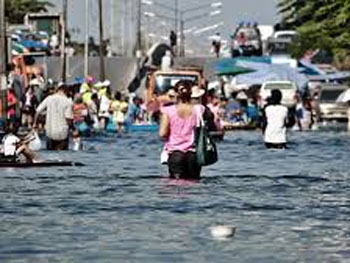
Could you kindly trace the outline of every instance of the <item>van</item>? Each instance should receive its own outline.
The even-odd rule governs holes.
[[[204,88],[204,81],[201,69],[192,67],[185,67],[183,68],[177,68],[170,71],[164,71],[160,70],[150,71],[147,78],[147,96],[146,101],[151,101],[156,95],[158,102],[169,100],[167,93],[170,89],[174,87],[178,81],[183,80],[187,80],[192,81],[196,86],[197,84],[200,88]]]
[[[319,95],[318,106],[318,110],[319,114],[318,119],[321,121],[347,121],[348,118],[347,115],[348,106],[347,103],[341,102],[337,102],[337,99],[341,93],[350,88],[345,85],[325,84],[321,86]]]

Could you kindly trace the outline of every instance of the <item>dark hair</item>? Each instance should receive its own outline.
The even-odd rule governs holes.
[[[271,92],[270,102],[272,105],[276,105],[280,104],[282,99],[282,95],[281,91],[277,89],[273,89]]]
[[[19,127],[19,123],[16,122],[6,121],[4,125],[4,130],[6,134],[11,133],[16,134],[18,131]]]
[[[94,93],[91,95],[91,99],[93,100],[98,99],[98,94]]]
[[[59,90],[63,91],[67,91],[68,89],[68,88],[67,84],[63,83],[59,83],[58,85],[57,83],[57,87],[56,90],[59,91]]]
[[[181,80],[175,84],[175,90],[177,90],[179,102],[180,101],[184,103],[189,103],[191,100],[191,91],[193,84],[193,82],[189,80]]]
[[[121,100],[122,97],[121,92],[117,91],[115,93],[114,99],[115,97],[115,100]]]

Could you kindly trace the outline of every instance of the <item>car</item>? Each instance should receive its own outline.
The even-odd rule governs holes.
[[[232,53],[232,57],[243,56],[261,56],[263,53],[263,48],[260,31],[258,27],[246,26],[239,26],[232,37]]]
[[[298,93],[298,88],[295,82],[289,81],[268,81],[263,83],[260,89],[259,96],[259,103],[260,107],[264,107],[267,103],[267,99],[270,97],[272,89],[278,89],[281,91],[282,95],[282,104],[288,107],[289,108],[293,108],[295,107],[297,103]]]
[[[48,52],[49,50],[49,48],[47,44],[43,43],[36,33],[31,33],[33,34],[25,34],[19,42],[21,44],[27,48],[32,52]]]
[[[347,118],[347,113],[348,107],[347,103],[341,102],[337,102],[337,99],[342,92],[346,91],[349,87],[345,85],[329,84],[323,84],[320,89],[318,103],[318,117],[319,121],[347,121],[348,117]]]
[[[280,30],[282,31],[278,31],[274,32],[273,37],[274,38],[284,39],[289,40],[292,42],[296,41],[298,39],[299,35],[297,31],[293,30]]]
[[[12,42],[14,42],[22,46],[31,52],[42,52],[49,53],[49,48],[47,44],[44,40],[46,36],[42,33],[30,32],[29,33],[25,31],[24,32],[17,30],[17,31],[11,34],[11,38]]]

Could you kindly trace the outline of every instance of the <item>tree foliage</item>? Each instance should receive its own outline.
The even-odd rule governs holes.
[[[281,14],[281,25],[286,28],[297,29],[300,35],[299,41],[293,48],[295,57],[301,57],[305,51],[311,49],[315,50],[319,49],[327,51],[332,54],[334,58],[334,62],[343,67],[350,68],[350,0],[280,0],[278,6],[279,13]]]
[[[43,11],[46,12],[48,7],[52,7],[54,5],[48,1],[32,0],[5,0],[5,17],[10,24],[22,24],[24,16],[28,13],[35,13]]]

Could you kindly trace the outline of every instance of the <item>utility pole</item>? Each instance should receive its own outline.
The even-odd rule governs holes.
[[[84,75],[85,77],[88,75],[89,69],[88,65],[89,61],[89,20],[90,4],[90,0],[85,0],[85,34],[84,53]]]
[[[5,0],[0,0],[0,89],[1,95],[2,115],[2,119],[6,121],[7,103],[7,91],[6,66],[6,55],[7,53],[5,41],[6,41],[5,17]]]
[[[127,55],[127,53],[125,49],[126,45],[125,46],[127,32],[126,27],[128,17],[127,14],[128,10],[127,5],[128,5],[127,0],[124,0],[122,4],[121,2],[121,13],[120,18],[121,18],[120,22],[121,26],[121,36],[120,41],[121,39],[121,55],[123,56]]]
[[[183,17],[183,16],[181,13],[180,20],[180,54],[178,54],[182,57],[186,56],[185,55],[185,38],[184,29],[185,25],[184,25],[185,23]]]
[[[99,13],[99,29],[100,43],[99,47],[100,65],[100,81],[104,81],[105,79],[105,74],[104,55],[104,50],[105,52],[104,45],[103,26],[103,11],[102,0],[100,0],[98,1]]]
[[[67,22],[67,18],[68,0],[63,0],[63,20],[61,36],[61,53],[62,67],[61,78],[63,83],[67,82],[66,81],[67,62],[66,43]]]
[[[118,14],[117,15],[119,4],[120,6],[120,1],[110,0],[110,44],[112,57],[115,54],[120,53],[120,47],[118,41],[118,37],[117,32],[120,32],[120,30],[118,30],[118,25],[120,25],[117,20]]]
[[[141,32],[141,12],[142,12],[141,8],[142,4],[142,0],[137,0],[137,43],[136,52],[140,52],[141,50],[142,45]]]
[[[179,1],[177,0],[175,0],[175,14],[174,29],[175,32],[177,37],[178,37],[178,24],[179,8]],[[179,45],[176,45],[176,52],[175,52],[176,54],[174,55],[178,55],[179,51],[178,53],[178,48],[177,46]]]

